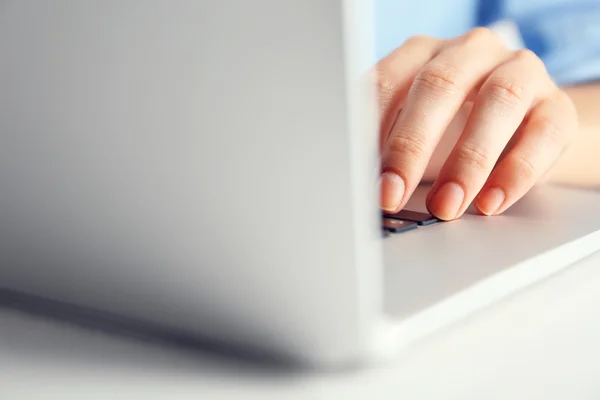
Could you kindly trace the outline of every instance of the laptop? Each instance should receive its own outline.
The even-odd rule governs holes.
[[[419,339],[560,270],[600,249],[600,193],[548,186],[537,187],[503,216],[488,218],[469,214],[457,221],[442,223],[424,217],[422,225],[383,237],[379,206],[376,104],[372,86],[361,79],[374,61],[371,2],[360,0],[306,0],[301,2],[224,0],[20,1],[0,5],[0,255],[0,286],[5,290],[134,320],[245,349],[280,355],[314,367],[369,363],[391,357]],[[413,196],[407,210],[424,213],[425,187]]]

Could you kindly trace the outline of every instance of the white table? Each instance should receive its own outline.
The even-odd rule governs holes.
[[[192,354],[188,351],[158,346],[128,338],[114,336],[0,308],[0,400],[52,399],[222,399],[321,399],[486,399],[545,399],[600,399],[600,254],[596,254],[559,274],[423,341],[392,364],[372,369],[323,375],[286,371],[275,371],[211,354]]]

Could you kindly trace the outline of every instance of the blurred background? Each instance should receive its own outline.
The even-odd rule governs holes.
[[[453,1],[433,0],[404,1],[400,0],[375,0],[376,10],[376,23],[377,57],[381,58],[413,35],[427,35],[442,38],[450,38],[460,35],[477,26],[487,26],[499,33],[509,47],[516,48],[526,47],[535,52],[545,63],[554,80],[560,85],[568,85],[597,80],[600,76],[600,0],[457,0]]]

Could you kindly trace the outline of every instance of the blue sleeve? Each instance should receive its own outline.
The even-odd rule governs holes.
[[[506,0],[497,2],[497,7],[489,7],[490,15],[494,13],[492,20],[505,19],[512,20],[518,28],[524,46],[532,50],[544,61],[549,72],[557,84],[566,85],[600,80],[600,0]],[[494,3],[494,0],[479,0],[487,4]],[[486,15],[480,15],[482,23],[486,23]]]

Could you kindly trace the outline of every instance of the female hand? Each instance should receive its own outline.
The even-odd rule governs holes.
[[[465,127],[451,142],[454,146],[447,151],[427,200],[427,209],[440,219],[451,220],[460,217],[473,201],[480,212],[487,215],[500,214],[519,199],[548,171],[577,132],[577,113],[569,96],[554,84],[541,60],[530,50],[510,51],[495,34],[487,28],[477,28],[462,36],[448,40],[414,36],[376,65],[381,119],[381,148],[382,152],[381,205],[386,212],[393,213],[401,209],[421,180],[443,135],[460,110],[468,110]]]

